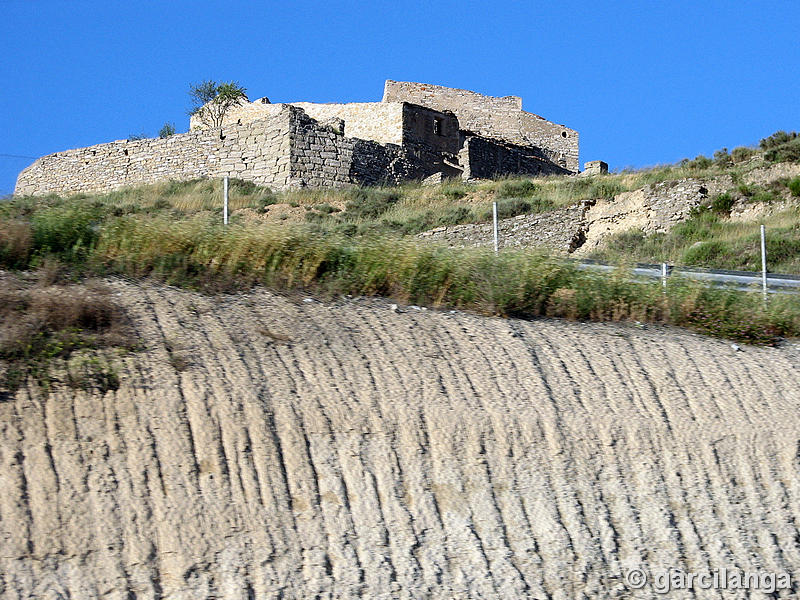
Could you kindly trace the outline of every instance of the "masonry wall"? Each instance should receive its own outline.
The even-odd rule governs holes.
[[[252,103],[247,102],[231,108],[223,119],[223,125],[245,124],[274,115],[287,106],[292,106],[303,109],[308,116],[318,121],[323,122],[333,119],[341,119],[345,121],[344,136],[376,141],[383,144],[403,144],[403,103],[363,103],[331,104],[300,102],[285,104],[265,104],[257,101]],[[203,129],[204,127],[194,116],[190,121],[190,129]]]
[[[459,157],[459,161],[463,167],[463,178],[468,179],[476,178],[482,179],[515,174],[542,175],[559,174],[565,174],[569,171],[556,165],[536,149],[517,146],[496,140],[473,136],[466,136]]]
[[[423,147],[454,156],[458,153],[460,146],[459,121],[452,113],[445,113],[419,105],[402,103],[402,144],[412,147]]]
[[[20,173],[15,190],[17,195],[35,195],[106,191],[132,185],[148,184],[166,180],[187,180],[202,177],[236,177],[275,187],[285,187],[290,181],[290,125],[294,115],[287,107],[271,117],[243,126],[238,125],[174,135],[167,138],[114,142],[60,152],[40,158]]]
[[[398,145],[383,145],[374,141],[343,136],[335,128],[317,122],[293,106],[296,111],[291,130],[291,185],[315,187],[340,187],[353,184],[364,185],[397,184],[405,180],[425,177],[437,167],[412,160],[405,148]]]
[[[309,117],[321,122],[331,119],[338,118],[345,121],[344,132],[345,137],[376,141],[383,144],[402,144],[403,126],[403,103],[376,103],[320,104],[316,103],[298,102],[291,105],[302,108]]]
[[[521,98],[513,96],[496,98],[465,90],[412,82],[398,82],[387,79],[382,102],[409,102],[432,108],[439,111],[451,111],[457,116],[461,129],[487,137],[500,139],[518,145],[532,145],[541,148],[554,163],[560,164],[573,173],[579,170],[578,156],[579,140],[577,131],[549,121],[537,115],[521,110],[522,102]]]
[[[237,124],[247,124],[270,117],[276,116],[282,111],[286,109],[286,104],[264,104],[259,101],[253,102],[249,102],[245,101],[238,105],[231,107],[224,116],[222,125],[225,126]],[[204,124],[195,116],[191,116],[189,130],[194,131],[206,129],[211,128]]]
[[[291,147],[290,158],[290,185],[314,187],[340,187],[351,183],[350,174],[353,158],[354,140],[347,138],[330,127],[321,126],[296,107],[291,107],[293,115],[290,132]]]

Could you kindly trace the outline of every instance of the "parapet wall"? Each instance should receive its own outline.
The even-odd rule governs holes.
[[[402,145],[403,117],[403,103],[376,103],[321,104],[317,103],[298,102],[291,105],[302,108],[309,117],[321,122],[334,118],[345,120],[344,136],[351,138],[356,138],[375,141],[382,144]]]
[[[403,122],[403,103],[346,103],[348,104],[296,102],[288,104],[265,104],[258,101],[246,102],[231,108],[226,114],[223,120],[223,125],[246,124],[277,114],[287,106],[301,108],[310,117],[321,122],[333,119],[342,119],[345,123],[344,136],[374,141],[384,144],[402,144]],[[190,121],[190,130],[205,128],[194,116]]]
[[[20,173],[15,190],[17,195],[42,195],[50,193],[66,194],[70,193],[108,191],[132,185],[148,184],[166,180],[187,180],[202,177],[237,177],[265,185],[284,187],[290,180],[289,155],[291,111],[287,109],[270,118],[255,122],[247,126],[233,126],[174,135],[166,138],[114,142],[60,152],[40,158]]]
[[[483,95],[472,91],[420,83],[386,80],[383,102],[408,102],[432,108],[439,111],[451,111],[457,116],[461,129],[487,137],[499,139],[521,146],[535,146],[542,149],[552,161],[572,172],[579,172],[578,153],[579,141],[577,131],[549,121],[537,115],[523,111],[521,98],[513,96],[497,98]]]
[[[463,178],[468,179],[485,179],[509,175],[531,175],[535,176],[559,174],[568,174],[567,170],[558,166],[546,158],[536,149],[518,146],[500,141],[488,139],[483,137],[467,136],[459,156],[459,161],[463,168]]]
[[[120,141],[61,152],[40,158],[19,174],[15,191],[17,195],[67,194],[110,191],[128,186],[154,183],[167,180],[186,180],[203,177],[219,178],[229,176],[280,189],[293,186],[340,187],[355,184],[397,183],[409,178],[427,176],[440,165],[426,165],[411,161],[403,147],[346,137],[340,131],[311,119],[301,108],[282,104],[272,115],[249,123],[227,125],[219,129],[206,129],[159,139]]]

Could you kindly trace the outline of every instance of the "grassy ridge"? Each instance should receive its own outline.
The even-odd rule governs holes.
[[[438,225],[488,220],[491,200],[498,200],[502,216],[542,211],[590,198],[607,197],[648,184],[689,176],[739,175],[752,167],[751,150],[736,150],[641,172],[586,178],[509,179],[469,185],[454,181],[430,188],[411,183],[397,188],[354,188],[343,190],[292,190],[276,193],[248,182],[231,182],[232,225],[224,229],[219,225],[221,201],[218,181],[173,182],[105,194],[16,199],[0,204],[0,266],[12,269],[32,269],[46,262],[68,264],[73,274],[155,275],[171,283],[211,290],[238,288],[257,283],[284,290],[303,289],[325,294],[380,295],[418,304],[464,308],[487,314],[527,317],[552,316],[576,319],[656,321],[685,326],[707,333],[761,343],[800,334],[800,305],[794,297],[775,297],[764,311],[759,295],[708,289],[673,279],[665,297],[659,285],[630,282],[624,270],[614,277],[592,275],[533,251],[503,251],[497,256],[483,249],[446,249],[402,237]],[[699,265],[752,268],[752,232],[725,219],[731,199],[719,198],[666,236],[644,236],[631,231],[610,244],[607,256],[628,263],[637,260],[659,261],[690,257]],[[799,215],[795,212],[776,216],[770,256],[797,262]],[[782,155],[800,149],[800,139],[788,134],[763,151]],[[293,222],[258,220],[279,205],[302,215]],[[784,182],[793,195],[800,183]],[[745,190],[754,197],[769,190]],[[742,258],[731,266],[732,254]]]
[[[173,214],[120,213],[114,203],[92,202],[79,201],[53,200],[34,206],[23,202],[5,207],[0,222],[0,262],[15,269],[35,266],[45,260],[59,260],[86,274],[154,275],[174,284],[216,290],[242,288],[258,282],[280,290],[305,290],[328,295],[347,294],[384,296],[411,303],[468,309],[487,314],[524,317],[553,316],[575,319],[632,320],[670,323],[745,341],[769,343],[780,337],[800,334],[800,308],[795,299],[775,298],[766,312],[761,308],[759,295],[714,290],[673,281],[665,297],[659,285],[630,282],[623,270],[615,277],[593,275],[533,251],[505,251],[497,255],[485,249],[451,249],[397,237],[377,236],[354,238],[303,227],[232,225],[223,229],[216,217],[200,213],[177,220]]]

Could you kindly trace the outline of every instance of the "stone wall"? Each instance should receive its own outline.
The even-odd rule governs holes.
[[[40,158],[20,173],[15,190],[16,195],[35,195],[106,191],[132,185],[148,184],[166,180],[187,180],[202,177],[236,177],[275,187],[286,187],[290,178],[290,123],[295,116],[287,107],[271,117],[243,126],[238,125],[174,135],[166,138],[114,142],[60,152]]]
[[[343,134],[347,137],[374,141],[384,144],[394,144],[401,145],[403,141],[403,103],[376,103],[320,104],[316,103],[298,102],[291,105],[302,108],[311,118],[321,121],[337,118],[345,121]]]
[[[15,193],[23,195],[62,194],[103,191],[167,180],[230,176],[280,189],[290,186],[335,187],[353,184],[397,183],[410,179],[424,179],[434,175],[445,177],[486,178],[508,174],[545,174],[577,171],[577,133],[521,110],[520,97],[492,98],[468,91],[421,84],[388,81],[382,103],[322,104],[309,103],[271,104],[265,99],[242,103],[229,111],[221,128],[207,128],[192,118],[190,132],[165,138],[115,142],[56,153],[39,159],[19,174]]]
[[[487,137],[500,139],[518,145],[531,145],[541,148],[552,161],[563,166],[571,172],[579,172],[578,157],[579,137],[577,131],[549,121],[537,115],[523,111],[521,98],[513,96],[498,98],[483,95],[471,91],[418,83],[386,80],[383,102],[408,102],[432,108],[439,111],[451,111],[457,116],[461,129]]]
[[[445,113],[422,106],[406,103],[402,103],[403,110],[402,127],[402,142],[404,146],[412,147],[423,147],[439,153],[444,153],[455,159],[460,147],[459,121],[452,113]]]
[[[499,248],[522,247],[540,247],[563,254],[571,253],[582,243],[585,226],[584,219],[587,208],[592,203],[580,202],[570,206],[543,213],[522,215],[500,220],[498,224]],[[466,224],[435,228],[418,235],[420,239],[447,244],[452,247],[476,246],[491,248],[493,243],[493,228],[491,223],[480,223],[476,224]]]
[[[459,157],[459,162],[463,168],[463,179],[487,179],[499,176],[518,174],[537,175],[566,174],[570,172],[556,165],[542,152],[535,148],[518,146],[497,140],[493,140],[481,137],[467,136],[464,141]]]
[[[128,186],[171,180],[187,180],[202,177],[234,177],[279,189],[292,186],[337,187],[352,185],[395,184],[410,178],[421,178],[442,169],[441,160],[423,160],[404,147],[343,136],[341,132],[341,121],[324,124],[312,119],[301,108],[290,105],[270,105],[277,108],[269,117],[242,124],[235,122],[218,129],[204,129],[160,139],[121,141],[57,153],[39,159],[20,174],[15,191],[17,195],[35,195],[106,191]]]
[[[237,105],[230,108],[223,118],[223,126],[238,124],[247,124],[259,120],[277,115],[286,108],[287,104],[275,104],[263,103],[259,100],[252,102],[244,101]],[[204,124],[195,116],[191,116],[189,130],[194,131],[205,129],[211,128]]]
[[[289,104],[265,104],[258,100],[252,103],[246,102],[231,108],[223,119],[223,125],[245,124],[277,114],[287,106],[292,106],[303,109],[308,116],[321,122],[333,119],[342,119],[345,123],[344,136],[374,141],[384,144],[403,144],[403,103],[349,103],[345,104],[325,103],[294,102]],[[190,130],[206,128],[193,117],[190,121]]]
[[[350,174],[353,158],[354,140],[345,137],[333,127],[325,127],[313,120],[300,109],[292,106],[293,119],[291,124],[290,185],[317,187],[340,187],[351,183]]]
[[[406,147],[392,144],[384,145],[374,141],[343,136],[335,126],[324,126],[293,106],[293,110],[298,111],[292,125],[291,178],[290,185],[317,187],[339,187],[351,184],[365,185],[396,184],[409,179],[421,179],[442,168],[440,159],[420,160],[419,156]]]

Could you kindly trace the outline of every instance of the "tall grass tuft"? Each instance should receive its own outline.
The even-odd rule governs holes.
[[[761,311],[759,296],[676,283],[665,298],[659,285],[634,282],[623,269],[612,277],[594,275],[534,252],[506,251],[497,255],[486,249],[454,249],[395,238],[375,237],[356,241],[334,235],[273,228],[251,229],[235,226],[227,228],[197,220],[176,225],[168,220],[120,218],[103,232],[97,245],[95,259],[107,271],[139,275],[155,274],[174,284],[204,287],[209,281],[237,286],[259,283],[284,290],[301,289],[330,295],[347,294],[391,297],[404,302],[467,309],[486,314],[529,318],[550,315],[577,319],[610,320],[633,319],[671,323],[750,342],[771,343],[780,336],[800,334],[800,307],[782,306],[780,314]]]

